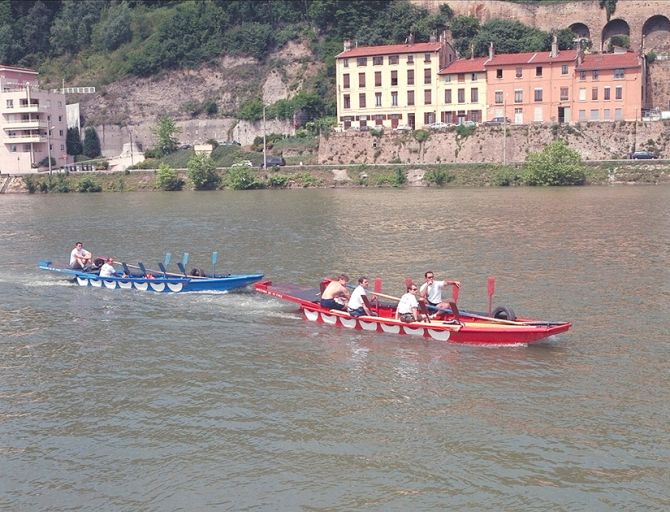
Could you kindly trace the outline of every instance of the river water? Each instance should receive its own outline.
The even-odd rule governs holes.
[[[535,510],[539,511],[664,510],[670,507],[669,361],[670,275],[670,186],[528,189],[313,190],[0,196],[0,394],[0,509],[16,511],[367,510]],[[537,347],[491,348],[459,346],[407,337],[348,331],[305,322],[292,306],[248,290],[229,294],[160,294],[76,287],[36,269],[39,258],[64,261],[76,239],[95,253],[154,266],[170,250],[174,261],[188,250],[193,265],[209,268],[211,251],[221,252],[218,271],[263,272],[274,281],[315,285],[326,274],[382,276],[385,294],[400,295],[406,275],[420,281],[425,270],[463,282],[458,304],[467,309],[487,310],[486,276],[496,276],[495,305],[511,305],[519,315],[574,322],[574,329]]]

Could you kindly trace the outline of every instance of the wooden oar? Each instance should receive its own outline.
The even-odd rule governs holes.
[[[492,299],[495,289],[495,277],[490,275],[487,279],[488,306],[488,315],[490,316],[492,313]]]

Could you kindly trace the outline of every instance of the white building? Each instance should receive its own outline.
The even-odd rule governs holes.
[[[22,174],[48,169],[48,159],[51,155],[53,169],[69,163],[66,149],[67,119],[66,115],[65,96],[62,92],[50,92],[39,89],[37,79],[38,72],[29,69],[0,65],[0,171],[4,174]]]

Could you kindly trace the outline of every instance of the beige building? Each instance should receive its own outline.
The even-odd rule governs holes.
[[[371,128],[382,128],[393,129],[406,127],[414,129],[436,122],[438,114],[438,71],[456,59],[456,52],[443,38],[425,43],[414,43],[411,37],[407,44],[360,47],[352,47],[350,41],[345,41],[343,51],[336,58],[337,116],[339,128],[345,130],[350,129],[367,130]]]
[[[461,124],[466,121],[481,122],[487,119],[487,81],[485,65],[489,58],[477,58],[456,60],[439,72],[438,83],[438,98],[439,120],[444,123]]]
[[[0,66],[0,152],[0,171],[4,174],[22,174],[48,169],[49,155],[52,159],[52,168],[61,167],[67,163],[66,145],[67,123],[65,101],[65,95],[61,92],[50,92],[38,89],[37,72],[29,69],[9,66]]]

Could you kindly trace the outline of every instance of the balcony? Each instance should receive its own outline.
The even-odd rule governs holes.
[[[4,137],[2,141],[6,144],[34,143],[47,142],[47,138],[46,134],[37,134],[26,133],[22,134],[16,134]]]
[[[46,129],[48,125],[47,120],[34,119],[29,120],[10,120],[5,122],[3,126],[3,130],[34,130],[43,128]]]

